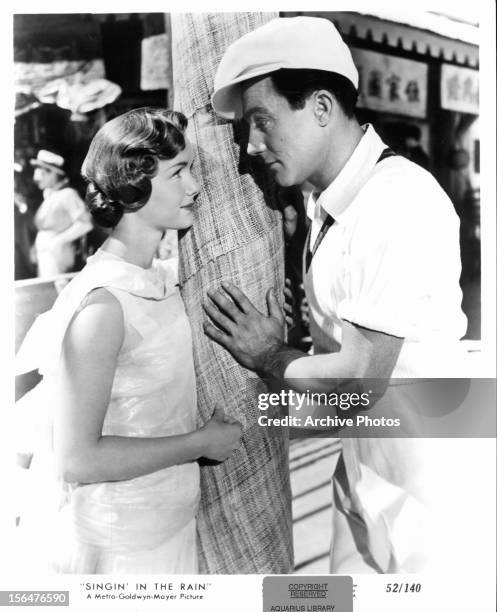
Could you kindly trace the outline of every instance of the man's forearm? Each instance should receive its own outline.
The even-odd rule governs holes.
[[[346,358],[343,352],[310,356],[303,352],[283,345],[280,349],[270,352],[264,360],[262,370],[257,372],[261,377],[266,378],[274,377],[297,392],[330,392],[346,381],[358,377],[360,374]]]
[[[264,361],[264,370],[280,379],[283,384],[299,392],[332,392],[338,389],[357,391],[367,379],[369,387],[372,383],[377,394],[381,395],[391,376],[403,343],[403,339],[359,327],[344,321],[343,328],[343,342],[340,350],[333,353],[324,353],[311,356],[282,345],[269,353]]]

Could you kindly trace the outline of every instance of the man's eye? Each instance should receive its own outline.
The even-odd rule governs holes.
[[[269,121],[267,118],[258,118],[254,120],[254,126],[258,129],[262,130],[268,127]]]

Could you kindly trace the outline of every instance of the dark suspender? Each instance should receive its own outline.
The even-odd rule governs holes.
[[[305,243],[304,251],[305,253],[305,272],[308,272],[311,262],[317,250],[331,226],[334,224],[335,220],[332,216],[328,214],[323,223],[316,238],[314,245],[311,252],[310,246],[311,226],[308,231]],[[389,157],[395,156],[396,154],[391,148],[387,148],[383,150],[376,163],[378,163]]]
[[[309,246],[310,245],[311,227],[309,227],[308,233],[306,238],[305,249],[305,271],[308,272],[311,262],[318,248],[331,226],[334,224],[335,220],[332,216],[328,214],[325,219],[321,227],[317,237],[314,244],[312,251]]]

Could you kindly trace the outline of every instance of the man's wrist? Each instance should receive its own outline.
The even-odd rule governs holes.
[[[281,381],[284,381],[285,372],[289,364],[295,360],[306,356],[306,353],[284,344],[275,347],[265,353],[260,366],[257,370],[257,374],[262,378],[268,378],[273,377]]]

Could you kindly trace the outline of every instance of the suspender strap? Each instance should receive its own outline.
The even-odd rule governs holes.
[[[309,229],[306,240],[305,257],[305,271],[308,272],[311,262],[318,248],[331,226],[334,224],[335,220],[331,215],[327,215],[321,227],[317,237],[314,244],[312,251],[309,246],[310,244],[311,226]]]
[[[391,148],[385,148],[382,152],[378,159],[376,163],[379,163],[385,159],[397,155]]]
[[[311,227],[309,227],[304,248],[305,256],[305,272],[308,272],[311,262],[317,250],[325,236],[335,221],[335,220],[332,216],[328,214],[323,223],[316,238],[314,245],[311,252],[310,245]],[[379,163],[387,158],[397,155],[391,148],[384,148],[376,163]]]

